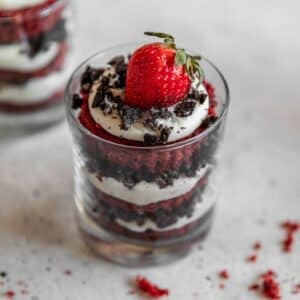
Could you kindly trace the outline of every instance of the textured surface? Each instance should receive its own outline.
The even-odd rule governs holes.
[[[80,18],[80,32],[78,36],[78,53],[79,61],[96,50],[119,43],[141,39],[143,30],[160,30],[176,34],[178,41],[192,49],[197,49],[206,54],[224,71],[231,87],[232,99],[225,143],[222,170],[225,181],[222,198],[219,203],[215,227],[207,242],[190,256],[172,265],[146,269],[126,269],[95,258],[86,248],[79,238],[73,218],[71,140],[65,123],[39,134],[13,139],[1,139],[0,174],[0,271],[7,271],[9,281],[0,286],[0,294],[11,287],[17,294],[16,299],[109,300],[144,299],[136,295],[128,295],[132,278],[139,273],[172,290],[169,299],[181,300],[202,299],[248,300],[259,298],[246,290],[248,286],[260,272],[270,268],[278,271],[285,295],[283,299],[298,299],[300,295],[292,297],[290,293],[293,280],[300,282],[300,238],[292,254],[281,254],[279,242],[284,235],[277,223],[287,218],[300,219],[299,150],[300,111],[298,81],[300,42],[296,31],[300,25],[298,14],[300,7],[297,1],[289,1],[288,7],[283,1],[208,1],[190,0],[186,6],[178,0],[152,1],[124,0],[106,1],[90,0],[80,2],[77,11]],[[264,243],[257,264],[252,265],[245,263],[245,257],[251,254],[251,244],[258,239]],[[216,273],[223,268],[229,268],[232,277],[221,291]],[[28,285],[28,296],[20,295],[21,286],[19,279]],[[72,275],[66,275],[65,270],[72,270]]]

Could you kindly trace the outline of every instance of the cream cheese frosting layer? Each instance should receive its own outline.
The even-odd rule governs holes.
[[[202,201],[196,204],[193,213],[191,217],[187,217],[187,216],[180,218],[178,218],[177,222],[167,227],[161,228],[158,227],[152,220],[148,219],[143,225],[139,225],[135,222],[127,222],[121,219],[116,219],[116,223],[120,224],[119,225],[128,229],[135,232],[143,232],[147,230],[152,230],[157,232],[161,232],[181,228],[187,225],[196,221],[203,216],[211,209],[215,202],[215,199],[212,197],[206,197],[204,196]]]
[[[20,43],[19,44],[1,45],[0,48],[0,69],[8,70],[12,71],[29,72],[35,71],[41,69],[49,64],[57,55],[59,51],[59,44],[54,42],[49,45],[48,49],[42,51],[33,57],[29,57],[28,54],[24,53],[24,44]]]
[[[175,179],[173,185],[164,188],[160,188],[158,184],[154,182],[150,182],[142,181],[138,183],[131,189],[127,187],[122,183],[113,178],[109,177],[101,177],[101,182],[96,174],[91,173],[87,173],[87,175],[92,184],[104,193],[111,196],[122,200],[135,205],[143,206],[178,197],[192,190],[197,184],[201,178],[205,175],[209,168],[209,166],[205,166],[198,171],[194,177],[180,177],[177,179]]]
[[[93,107],[94,98],[101,83],[98,83],[93,86],[89,99],[89,110],[94,121],[101,126],[104,130],[113,135],[119,137],[129,140],[144,142],[144,134],[159,136],[160,133],[144,125],[145,115],[136,121],[127,129],[123,129],[121,125],[122,121],[117,110],[115,108],[111,114],[105,114],[101,108],[97,107]],[[206,96],[205,102],[201,104],[197,101],[194,110],[190,116],[180,117],[174,113],[176,105],[168,107],[168,111],[172,113],[173,117],[165,119],[159,117],[156,121],[157,126],[161,125],[162,127],[173,128],[168,138],[168,142],[174,142],[190,135],[198,128],[208,115],[209,103],[209,98],[206,90],[203,84],[198,85],[198,82],[194,82],[193,87]],[[125,92],[121,89],[115,89],[112,93],[122,96]],[[114,73],[115,72],[113,68],[106,70],[105,76],[110,72]]]
[[[29,81],[22,85],[4,84],[0,85],[0,103],[2,102],[9,103],[17,105],[32,104],[41,102],[48,99],[57,92],[64,88],[73,69],[73,65],[71,61],[68,61],[65,68],[60,71],[54,72],[47,76],[35,78]]]
[[[0,10],[13,10],[26,8],[32,6],[38,5],[43,3],[47,1],[48,0],[0,0]]]

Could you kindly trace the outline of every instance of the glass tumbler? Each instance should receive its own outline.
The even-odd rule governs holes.
[[[63,95],[68,80],[73,70],[72,65],[72,56],[71,35],[73,24],[73,12],[70,0],[37,0],[30,6],[24,6],[25,2],[17,1],[6,1],[0,3],[0,130],[10,128],[22,130],[47,126],[62,119],[64,115]]]
[[[79,93],[81,77],[87,67],[104,67],[113,56],[130,54],[138,47],[137,43],[109,49],[100,52],[90,58],[77,68],[69,82],[65,98],[67,117],[73,140],[75,183],[74,199],[76,204],[77,218],[81,234],[86,242],[95,252],[112,261],[126,265],[150,265],[168,262],[186,255],[197,242],[202,241],[209,231],[212,223],[215,205],[218,196],[219,186],[215,170],[219,145],[222,139],[229,100],[229,92],[226,81],[218,69],[206,59],[201,60],[208,81],[213,88],[218,118],[198,135],[181,141],[159,146],[130,146],[111,141],[95,135],[85,128],[78,119],[78,112],[72,110],[72,95]]]

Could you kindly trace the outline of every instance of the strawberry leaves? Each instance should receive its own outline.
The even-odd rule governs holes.
[[[175,58],[175,65],[178,66],[185,66],[187,72],[191,81],[198,79],[200,84],[204,79],[204,71],[199,62],[202,58],[202,57],[197,55],[195,56],[189,55],[191,54],[186,53],[185,49],[179,48],[176,47],[175,38],[171,35],[159,32],[146,32],[143,34],[150,36],[158,37],[163,39],[165,44],[176,51]]]

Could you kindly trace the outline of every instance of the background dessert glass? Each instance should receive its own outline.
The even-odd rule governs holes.
[[[72,50],[71,39],[71,33],[73,25],[73,11],[69,0],[49,0],[37,5],[24,8],[0,9],[0,129],[10,128],[23,130],[44,127],[60,120],[64,117],[63,98],[65,87],[72,70],[71,54]]]
[[[80,231],[89,246],[99,254],[118,263],[130,265],[146,265],[167,262],[187,254],[194,244],[206,236],[211,226],[214,209],[219,189],[215,174],[218,147],[223,135],[226,116],[229,103],[229,91],[224,77],[214,65],[205,59],[201,62],[207,79],[215,88],[218,120],[200,134],[194,137],[168,145],[144,147],[130,146],[115,143],[94,135],[79,122],[77,112],[71,109],[73,95],[80,92],[81,77],[87,66],[102,67],[114,56],[130,54],[140,45],[131,44],[102,51],[90,58],[77,68],[68,85],[66,93],[66,103],[67,117],[73,138],[73,144],[75,175],[75,200]]]

